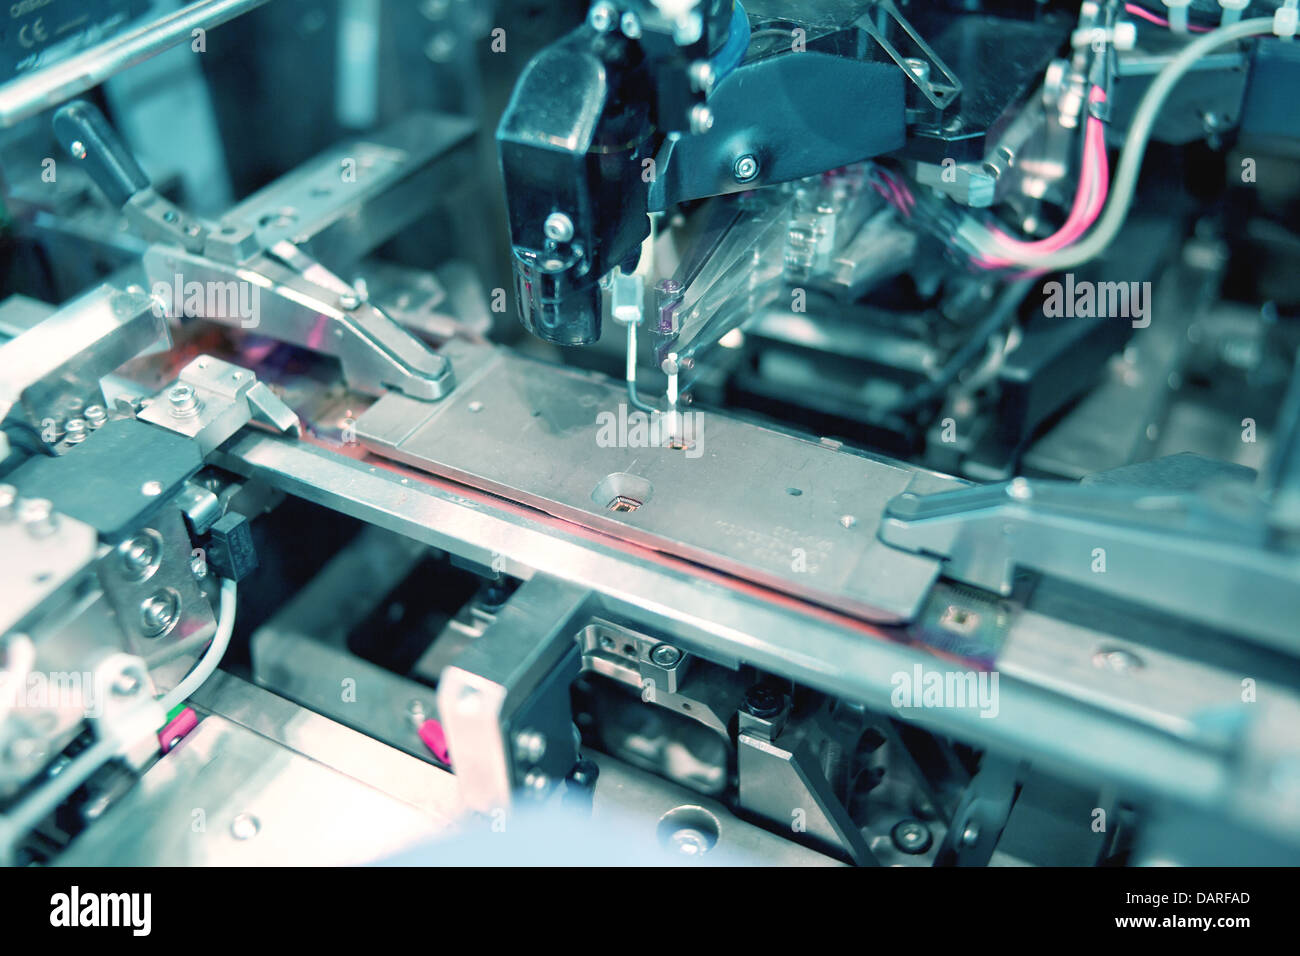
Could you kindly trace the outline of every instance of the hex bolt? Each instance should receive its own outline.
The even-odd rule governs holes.
[[[574,225],[569,216],[562,212],[557,211],[549,214],[544,223],[544,232],[547,238],[561,243],[570,241],[574,235]]]
[[[757,177],[759,170],[759,164],[756,157],[752,154],[745,154],[737,158],[733,166],[733,175],[736,181],[740,183],[749,182]]]
[[[650,653],[650,660],[659,667],[670,668],[675,667],[681,660],[683,655],[680,649],[673,645],[666,643],[662,643],[655,646]]]

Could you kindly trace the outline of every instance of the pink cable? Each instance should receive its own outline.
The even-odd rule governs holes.
[[[997,227],[989,227],[989,231],[1007,248],[1023,257],[1055,251],[1078,240],[1094,222],[1102,209],[1108,189],[1108,164],[1104,139],[1104,125],[1096,117],[1089,115],[1086,126],[1081,176],[1070,213],[1066,221],[1056,233],[1044,239],[1030,242],[1018,240]],[[986,256],[975,259],[975,264],[986,269],[998,268],[1017,264],[1015,260]],[[1105,102],[1105,92],[1095,85],[1090,92],[1089,103]]]
[[[1125,11],[1130,14],[1153,24],[1168,28],[1170,25],[1169,21],[1157,15],[1134,3],[1125,3]],[[1190,24],[1189,22],[1188,28],[1190,32],[1209,32],[1214,28]]]

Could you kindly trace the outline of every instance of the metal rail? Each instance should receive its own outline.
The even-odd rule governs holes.
[[[9,81],[0,87],[0,127],[7,128],[92,88],[120,72],[189,39],[194,29],[210,29],[263,5],[268,0],[200,0],[175,12],[121,34],[59,62]]]

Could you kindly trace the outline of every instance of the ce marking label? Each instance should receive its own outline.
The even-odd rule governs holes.
[[[23,25],[19,32],[19,42],[25,48],[30,49],[48,40],[48,35],[42,18],[38,18],[30,23]]]

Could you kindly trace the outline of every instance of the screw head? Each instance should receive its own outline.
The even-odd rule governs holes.
[[[921,820],[911,819],[905,819],[896,824],[891,831],[891,838],[894,844],[900,851],[910,854],[920,854],[926,852],[932,844],[932,836],[928,827]]]
[[[1006,490],[1008,496],[1016,500],[1023,501],[1031,499],[1033,494],[1032,487],[1027,480],[1022,477],[1017,477],[1007,485]]]
[[[700,103],[692,107],[689,115],[691,132],[698,135],[709,132],[714,124],[714,117],[711,110],[707,105]]]
[[[777,716],[784,709],[785,703],[784,694],[769,686],[763,685],[757,685],[746,692],[743,705],[746,711],[752,715],[760,718],[769,719]]]
[[[231,835],[237,840],[244,841],[254,838],[260,830],[260,822],[257,817],[249,813],[241,813],[234,818],[231,825]]]
[[[146,637],[159,637],[173,625],[179,615],[179,600],[170,590],[161,590],[142,601],[140,608],[140,617],[141,629]]]
[[[736,181],[741,183],[748,182],[757,177],[759,170],[759,164],[756,157],[752,154],[746,154],[737,158],[733,166],[733,174]]]
[[[81,418],[73,418],[68,420],[65,427],[65,439],[69,445],[77,444],[85,440],[88,434],[87,422]]]
[[[661,643],[653,648],[650,653],[650,658],[653,663],[659,666],[669,668],[676,666],[681,660],[683,655],[680,649],[673,645],[665,643]]]
[[[692,87],[695,91],[707,94],[711,92],[716,80],[716,74],[711,64],[705,60],[700,60],[693,63],[689,69],[688,74]]]
[[[170,388],[167,396],[172,415],[176,417],[188,417],[196,414],[199,408],[199,401],[193,387],[187,384],[181,383]]]
[[[544,223],[544,232],[547,238],[557,242],[569,242],[574,236],[574,224],[568,215],[559,211],[549,214]]]
[[[57,527],[57,518],[53,510],[52,502],[47,499],[35,498],[20,500],[17,505],[17,515],[19,520],[26,528],[29,534],[38,537],[43,537],[54,532]]]
[[[600,32],[607,32],[613,28],[617,17],[617,11],[611,3],[601,2],[591,6],[588,17],[588,24],[594,29]]]
[[[158,540],[149,534],[143,533],[131,538],[118,547],[123,572],[130,580],[143,580],[151,568],[155,566],[161,550]]]
[[[630,39],[636,39],[640,37],[642,32],[641,24],[639,19],[634,12],[629,11],[623,14],[620,24],[623,34]]]
[[[361,303],[360,297],[352,293],[344,293],[339,296],[337,301],[340,308],[346,311],[350,311],[359,307]]]

